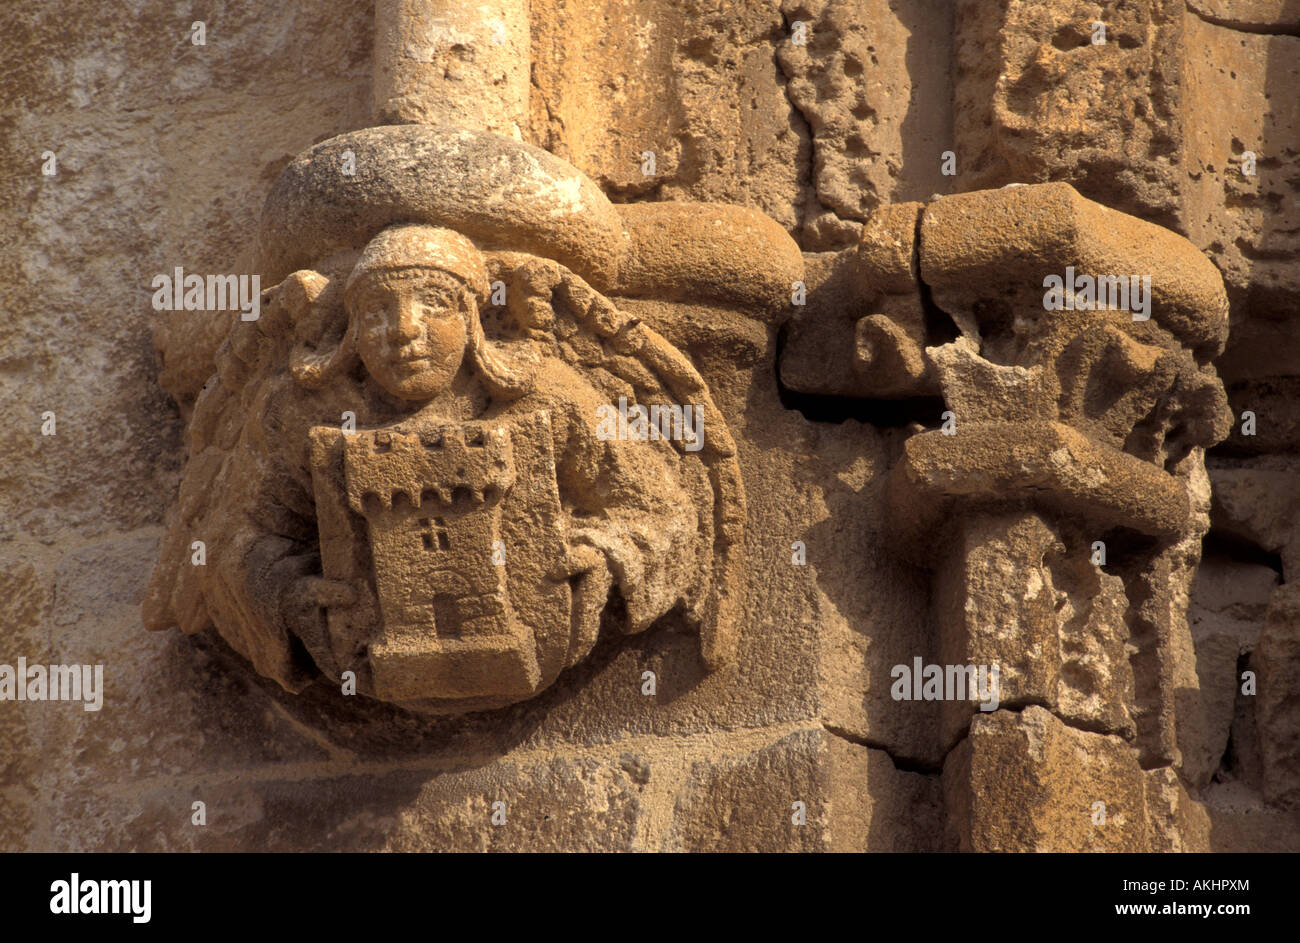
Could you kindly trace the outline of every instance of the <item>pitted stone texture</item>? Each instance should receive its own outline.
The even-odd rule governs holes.
[[[579,8],[552,0],[532,0],[533,42],[532,140],[590,175],[615,201],[715,201],[759,208],[792,234],[797,234],[809,188],[806,183],[811,150],[807,132],[786,95],[785,84],[774,60],[775,47],[786,38],[782,17],[773,5],[694,0],[684,4],[650,4],[605,0]]]
[[[1191,800],[1168,769],[1145,771],[1139,767],[1135,753],[1120,738],[1081,731],[1067,726],[1041,707],[1031,706],[1019,714],[1003,711],[974,720],[970,734],[947,758],[943,778],[949,816],[947,829],[951,841],[965,851],[1005,852],[1158,851],[1208,851],[1208,818],[1202,808]]]
[[[949,344],[928,349],[925,353],[936,374],[945,405],[965,423],[994,422],[1030,423],[1051,421],[1057,418],[1057,407],[1044,376],[1045,368],[1040,363],[1030,367],[996,364],[980,356],[975,342],[964,336]]]
[[[1203,248],[1222,272],[1233,302],[1234,334],[1238,323],[1256,320],[1283,327],[1300,315],[1300,276],[1296,276],[1300,254],[1300,181],[1300,105],[1292,91],[1300,81],[1300,37],[1293,3],[1289,26],[1234,28],[1195,15],[1196,5],[1190,4],[1185,19],[1185,170],[1183,227],[1193,241]],[[1270,375],[1266,365],[1269,354],[1262,351],[1252,376]],[[1242,331],[1237,340],[1254,349],[1248,333]]]
[[[999,515],[967,514],[950,538],[948,553],[936,561],[934,605],[940,632],[940,665],[998,667],[995,696],[987,698],[989,684],[973,692],[945,691],[944,744],[953,745],[971,724],[971,716],[1001,706],[1042,705],[1076,726],[1118,735],[1132,742],[1135,736],[1133,670],[1128,660],[1127,600],[1122,579],[1092,565],[1087,546],[1074,539],[1071,549],[1038,514],[1024,512]]]
[[[743,636],[736,666],[707,675],[692,627],[672,618],[633,640],[611,636],[537,700],[483,714],[434,721],[344,696],[329,682],[293,697],[259,676],[216,637],[143,636],[134,603],[158,529],[119,530],[158,521],[158,495],[174,489],[181,431],[152,386],[147,321],[155,320],[163,380],[186,418],[231,322],[198,312],[150,313],[148,279],[159,271],[254,271],[249,239],[264,189],[302,147],[365,123],[370,104],[370,9],[270,8],[237,0],[208,22],[208,47],[189,45],[189,20],[152,3],[95,16],[56,4],[3,12],[0,33],[18,38],[2,84],[20,108],[1,203],[22,218],[0,272],[11,293],[1,392],[20,418],[4,435],[0,520],[0,555],[19,564],[3,567],[19,625],[28,627],[32,584],[61,644],[107,660],[115,714],[43,713],[19,745],[62,771],[52,779],[11,764],[20,826],[0,838],[3,848],[419,848],[425,832],[449,848],[518,847],[512,838],[478,830],[490,789],[514,782],[534,848],[664,848],[677,791],[695,760],[709,768],[765,750],[766,733],[737,746],[709,740],[718,728],[825,723],[928,769],[935,761],[936,708],[889,700],[889,666],[935,649],[925,609],[930,575],[899,560],[883,521],[885,475],[914,424],[938,422],[939,403],[780,402],[768,325],[720,308],[642,299],[626,306],[691,356],[737,435],[749,505]],[[1236,451],[1243,469],[1281,473],[1222,496],[1233,530],[1289,567],[1286,457],[1297,441],[1286,319],[1292,310],[1294,139],[1294,30],[1267,0],[1193,0],[1143,34],[1126,31],[1151,5],[1123,9],[1102,57],[1085,41],[1093,6],[1073,5],[1063,33],[1051,15],[1066,5],[1021,3],[980,10],[872,5],[868,22],[839,2],[817,17],[828,53],[789,78],[778,58],[792,15],[753,5],[533,2],[532,140],[587,171],[614,200],[713,199],[760,209],[813,250],[852,242],[862,224],[817,202],[818,187],[843,171],[894,192],[835,190],[844,200],[920,198],[936,191],[1016,180],[1010,160],[1129,212],[1161,214],[1176,191],[1187,232],[1223,271],[1248,327],[1229,351],[1236,415],[1254,408],[1262,427]],[[1253,700],[1239,696],[1213,811],[1216,849],[1296,848],[1295,813],[1261,804]],[[916,308],[861,308],[858,289],[844,292],[836,326],[809,345],[804,374],[841,396],[920,395],[916,386],[872,384],[884,361],[855,370],[880,337],[855,325],[882,316],[918,346]],[[1222,611],[1198,681],[1219,698],[1236,639],[1260,628],[1254,604]],[[716,790],[718,810],[747,807],[759,763],[742,761]],[[1177,821],[1183,800],[1163,769],[1146,790],[1149,808]],[[899,847],[907,814],[876,811],[867,847]],[[1195,181],[1170,178],[1158,149],[1180,132]],[[53,452],[36,434],[46,407],[78,441]],[[984,122],[1006,67],[1020,79],[997,122]],[[878,60],[855,77],[834,68],[866,43]],[[706,795],[685,823],[700,836],[716,824]],[[1195,99],[1165,128],[1180,73]],[[1223,711],[1213,706],[1215,736],[1204,739],[1197,779],[1212,761]],[[948,82],[948,33],[959,35],[955,98]],[[38,154],[58,151],[61,176],[40,179]],[[193,799],[209,800],[208,831],[188,824]],[[763,767],[799,775],[824,752]],[[1259,154],[1258,177],[1241,177],[1237,162],[1247,147]],[[663,738],[661,754],[641,743],[625,751],[613,741],[645,735]],[[1172,62],[1163,54],[1180,21],[1190,37]],[[558,822],[546,797],[529,799],[527,784],[566,800]],[[956,150],[958,178],[938,176],[942,150]],[[46,651],[23,630],[9,639],[31,657]],[[993,36],[1004,10],[1022,11],[1006,36]],[[645,670],[658,673],[659,695],[639,693]],[[954,116],[967,137],[931,134]],[[641,174],[643,150],[657,152],[658,174]],[[1152,571],[1148,590],[1179,575],[1169,567]],[[791,562],[793,540],[807,543],[807,565]],[[1182,815],[1189,846],[1197,822]]]
[[[1149,3],[1106,6],[1084,0],[1011,0],[991,6],[976,0],[958,3],[954,20],[958,25],[954,67],[956,139],[964,189],[1067,179],[1084,194],[1123,211],[1172,223],[1179,208],[1178,198],[1185,180],[1180,163],[1184,0],[1153,0]],[[1093,44],[1097,21],[1105,24],[1105,44]]]
[[[787,93],[810,129],[813,153],[812,178],[817,202],[839,226],[826,228],[848,234],[844,221],[867,222],[880,205],[924,197],[947,188],[942,169],[944,152],[952,149],[951,130],[947,120],[947,69],[938,69],[933,81],[918,83],[908,65],[923,58],[937,63],[946,60],[953,12],[946,1],[897,4],[879,0],[856,3],[845,0],[782,0],[781,9],[790,36],[777,46],[777,61],[788,80]],[[801,43],[795,42],[794,23],[802,24]]]
[[[549,762],[527,766],[505,763],[484,771],[439,777],[422,788],[413,805],[402,813],[391,837],[383,838],[385,851],[429,851],[455,848],[468,851],[536,851],[563,848],[578,851],[637,851],[639,828],[648,811],[641,800],[643,790],[653,776],[653,767],[631,755],[616,761],[558,757]],[[492,813],[504,814],[504,824],[492,825]]]

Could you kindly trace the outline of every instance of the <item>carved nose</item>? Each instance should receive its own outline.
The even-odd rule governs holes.
[[[420,335],[420,309],[416,306],[408,304],[402,304],[398,309],[396,318],[391,333],[395,340],[405,342],[417,339]]]

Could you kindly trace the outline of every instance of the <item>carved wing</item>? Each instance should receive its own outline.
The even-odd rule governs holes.
[[[489,259],[494,275],[508,285],[507,324],[504,334],[548,336],[558,357],[579,370],[609,396],[611,408],[620,393],[630,392],[628,403],[703,409],[705,434],[700,445],[686,439],[669,439],[681,462],[699,462],[709,493],[701,524],[711,543],[711,562],[696,601],[685,614],[700,627],[703,658],[710,669],[726,663],[734,656],[739,615],[739,592],[742,582],[745,498],[734,442],[705,382],[690,360],[658,332],[623,312],[569,269],[551,260],[509,253]],[[510,358],[510,343],[487,345],[500,357]]]
[[[259,557],[285,568],[283,558],[312,543],[307,526],[287,507],[276,521],[258,520],[267,516],[266,504],[258,501],[283,475],[267,460],[265,418],[282,391],[296,382],[309,387],[339,366],[329,361],[343,346],[327,336],[346,328],[338,316],[337,283],[318,273],[303,270],[263,293],[259,320],[233,322],[215,358],[216,370],[197,397],[189,429],[189,452],[176,501],[168,513],[159,556],[143,601],[144,624],[155,631],[175,627],[192,634],[214,624],[232,646],[253,661],[258,670],[294,690],[311,680],[292,663],[290,639],[274,612],[268,611],[255,584],[270,579],[270,562],[259,568]],[[308,569],[306,562],[286,564]]]

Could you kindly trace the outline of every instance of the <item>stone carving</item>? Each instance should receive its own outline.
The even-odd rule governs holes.
[[[268,199],[261,236],[263,268],[279,283],[265,293],[259,320],[234,323],[216,358],[217,371],[192,406],[189,462],[145,605],[147,625],[196,632],[210,623],[262,673],[297,691],[321,674],[339,681],[354,673],[357,691],[412,709],[443,714],[496,707],[532,696],[591,651],[604,620],[637,633],[672,611],[699,627],[706,666],[723,665],[734,651],[745,500],[730,433],[702,378],[682,353],[584,279],[626,294],[725,294],[760,314],[778,308],[802,262],[787,235],[757,213],[728,207],[674,205],[614,208],[577,172],[545,153],[494,135],[392,126],[325,143],[289,168]],[[598,416],[616,403],[655,408],[678,420],[688,406],[698,428],[625,438],[600,434]],[[334,157],[345,147],[359,154],[360,182],[338,177]],[[194,540],[205,541],[205,565],[192,565]],[[709,281],[728,266],[739,277]]]
[[[830,0],[730,3],[379,0],[366,4],[223,4],[220,18],[149,4],[101,4],[92,29],[75,28],[85,3],[9,4],[15,39],[4,78],[15,124],[4,335],[5,447],[0,579],[0,736],[7,761],[0,838],[4,849],[910,849],[967,848],[1198,848],[1208,814],[1216,851],[1300,849],[1300,410],[1300,98],[1300,4],[1278,0],[1159,0],[1091,5],[1061,0]],[[626,392],[634,403],[702,403],[710,450],[720,421],[735,437],[735,456],[605,439],[671,478],[647,503],[656,531],[690,533],[701,570],[679,580],[660,546],[632,546],[652,563],[623,582],[679,608],[638,638],[607,550],[632,502],[607,490],[593,516],[581,483],[563,474],[573,399],[613,404]],[[374,240],[414,266],[372,270],[353,285],[359,325],[370,279],[456,317],[438,344],[461,355],[449,385],[430,362],[413,389],[350,324],[348,279]],[[104,662],[103,712],[11,698],[21,662]],[[1000,662],[998,707],[895,694],[890,668]],[[1043,307],[1044,277],[1151,275],[1150,313]],[[656,333],[689,361],[719,412],[659,368],[638,388],[652,343],[627,356],[601,333],[605,308]],[[354,668],[370,694],[438,711],[532,701],[435,721],[339,688]],[[1229,438],[1208,450],[1211,531],[1199,452],[1219,435],[1217,371],[1235,415]],[[1218,283],[1196,252],[1215,264],[1232,304],[1232,337],[1215,364]],[[204,631],[140,634],[139,596],[162,549],[150,622]],[[226,310],[257,276],[268,292],[259,324]],[[732,668],[704,674],[703,639],[739,641]],[[1064,182],[1091,200],[1171,229],[1186,243],[1074,198]],[[545,688],[551,667],[579,655],[594,620],[602,642]],[[437,253],[385,241],[429,226]],[[185,814],[196,799],[211,813],[202,829]],[[732,459],[745,477],[743,523]],[[562,363],[576,382],[547,386]]]
[[[1226,437],[1231,419],[1222,385],[1209,363],[1226,338],[1227,303],[1219,273],[1194,247],[1172,233],[1084,200],[1065,183],[970,193],[889,208],[874,217],[861,246],[836,257],[841,277],[858,278],[855,321],[836,310],[814,311],[793,326],[782,373],[787,384],[802,391],[885,398],[942,396],[944,427],[916,431],[905,443],[888,483],[888,526],[902,551],[934,574],[932,591],[942,663],[998,665],[1002,706],[1041,705],[1081,730],[1118,736],[1136,747],[1142,769],[1176,764],[1175,695],[1190,651],[1185,598],[1209,519],[1204,450]],[[1097,308],[1082,295],[1058,306],[1044,287],[1075,272],[1094,278],[1149,276],[1149,307]],[[956,744],[971,725],[976,704],[947,702],[941,742]],[[849,333],[839,365],[812,370],[811,351]],[[986,762],[977,755],[985,735],[958,756],[968,778]],[[966,808],[963,795],[950,825],[960,833],[962,816],[1002,814]]]

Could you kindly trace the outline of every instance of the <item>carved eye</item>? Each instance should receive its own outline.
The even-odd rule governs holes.
[[[455,299],[445,291],[430,291],[423,293],[420,300],[426,311],[440,318],[451,317],[455,312]]]

